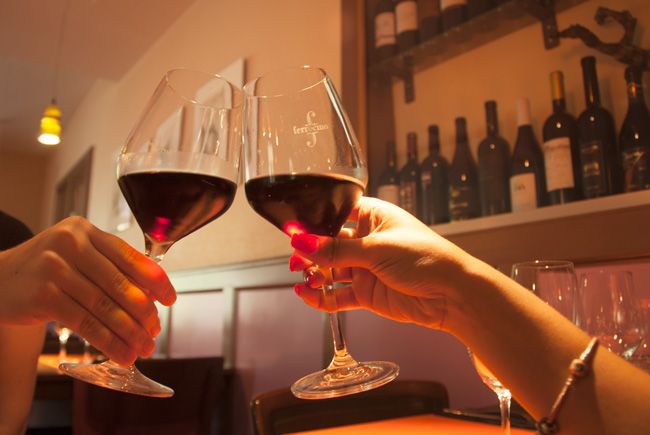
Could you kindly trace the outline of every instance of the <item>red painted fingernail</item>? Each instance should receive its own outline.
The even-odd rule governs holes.
[[[290,258],[289,265],[290,271],[294,272],[297,271],[301,270],[304,268],[305,264],[302,258],[296,255],[292,255]]]
[[[318,249],[319,245],[319,237],[315,235],[309,234],[296,234],[292,236],[291,243],[292,247],[300,251],[307,253],[312,253]]]

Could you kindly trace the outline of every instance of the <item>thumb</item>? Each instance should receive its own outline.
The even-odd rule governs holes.
[[[322,267],[335,267],[339,268],[348,267],[362,267],[367,268],[370,264],[366,243],[364,238],[347,239],[348,238],[334,238],[302,233],[304,234],[293,234],[291,241],[291,245],[305,257]]]

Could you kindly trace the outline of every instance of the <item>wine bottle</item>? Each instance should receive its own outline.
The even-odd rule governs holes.
[[[407,134],[407,161],[400,171],[399,175],[400,187],[400,205],[402,208],[418,218],[421,216],[419,208],[421,192],[420,179],[420,170],[418,162],[417,149],[417,137],[416,133],[411,132]]]
[[[582,197],[580,170],[580,153],[578,145],[576,120],[566,110],[563,76],[562,71],[554,71],[550,75],[553,113],[546,120],[543,127],[543,145],[544,163],[549,204],[559,204],[574,201]]]
[[[395,23],[395,15],[393,5],[393,0],[380,0],[377,6],[374,19],[375,35],[375,45],[374,49],[375,59],[378,61],[386,59],[396,54],[397,49]]]
[[[437,125],[431,125],[428,127],[429,141],[428,146],[429,154],[422,162],[420,166],[421,180],[422,202],[421,206],[423,222],[428,225],[432,225],[447,222],[449,221],[449,206],[448,193],[449,189],[448,174],[448,164],[445,158],[440,154],[439,130]]]
[[[485,105],[487,133],[487,137],[480,142],[478,149],[479,187],[482,216],[505,213],[510,211],[510,191],[509,187],[510,167],[509,143],[499,135],[496,101],[487,101]]]
[[[399,190],[400,192],[399,176],[397,170],[396,149],[394,141],[388,141],[387,146],[386,167],[379,177],[377,186],[377,192],[376,194],[378,198],[392,203],[399,206],[400,204],[400,199]]]
[[[420,41],[424,41],[437,35],[441,32],[440,13],[440,0],[418,0],[418,13],[420,18],[419,29]]]
[[[395,0],[395,14],[396,32],[397,46],[400,51],[404,51],[418,44],[419,40],[418,23],[418,15],[417,4],[415,0]]]
[[[455,221],[468,219],[480,216],[480,208],[478,190],[478,178],[477,169],[471,154],[469,147],[465,118],[461,117],[455,119],[456,131],[456,146],[453,159],[449,171],[449,203],[450,217],[451,221]]]
[[[440,0],[441,8],[441,21],[442,31],[445,32],[467,20],[467,0]]]
[[[608,110],[601,106],[598,82],[596,71],[596,60],[592,55],[581,59],[586,105],[586,109],[578,116],[578,129],[583,196],[588,199],[621,192],[621,183],[618,147],[616,143],[615,126],[612,116]]]
[[[544,163],[542,152],[536,139],[531,124],[530,104],[527,98],[520,98],[516,101],[518,133],[511,161],[510,180],[511,207],[513,212],[533,209],[545,205],[545,196],[546,190],[545,186]]]
[[[634,65],[625,69],[625,78],[627,83],[628,101],[628,110],[620,130],[619,139],[624,182],[623,191],[628,192],[650,188],[650,173],[649,169],[650,147],[650,118],[645,101],[642,83],[642,70]]]
[[[494,5],[492,0],[467,0],[467,15],[469,20],[475,17],[484,13],[493,7]]]

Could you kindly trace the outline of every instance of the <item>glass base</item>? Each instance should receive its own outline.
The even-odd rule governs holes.
[[[145,376],[133,365],[129,367],[123,367],[109,360],[99,364],[87,364],[65,363],[59,365],[59,369],[65,374],[79,380],[102,387],[111,389],[122,392],[151,397],[165,398],[172,397],[174,393],[173,389],[158,383]]]
[[[297,397],[303,399],[323,399],[343,396],[373,389],[384,385],[396,378],[399,373],[399,368],[395,363],[384,361],[373,361],[371,362],[362,362],[349,367],[329,368],[306,376],[296,381],[291,387],[292,393]]]

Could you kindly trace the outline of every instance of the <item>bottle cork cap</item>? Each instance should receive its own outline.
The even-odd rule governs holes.
[[[560,70],[556,71],[553,71],[550,76],[551,83],[552,97],[553,100],[557,100],[564,99],[565,91],[564,93],[563,74]]]

